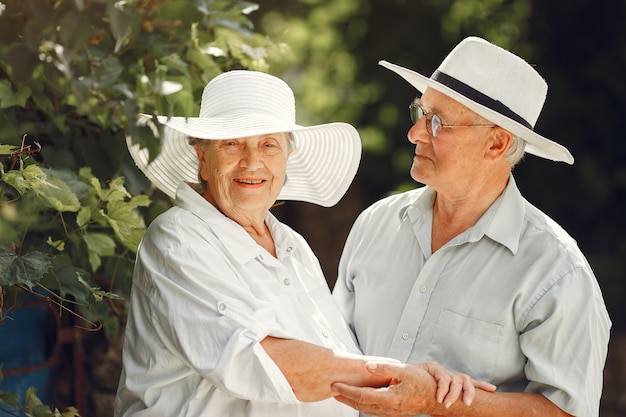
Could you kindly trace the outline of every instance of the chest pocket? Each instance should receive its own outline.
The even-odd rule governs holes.
[[[448,310],[440,310],[432,341],[433,357],[453,370],[465,373],[476,379],[488,380],[492,379],[496,368],[504,326],[467,317]]]

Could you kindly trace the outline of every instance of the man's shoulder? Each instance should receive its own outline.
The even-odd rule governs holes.
[[[414,203],[425,191],[428,187],[420,187],[411,190],[391,193],[374,202],[364,210],[364,212],[373,211],[389,211],[400,210]]]
[[[522,231],[522,243],[532,245],[536,250],[553,259],[554,263],[560,258],[575,266],[586,266],[587,262],[575,239],[555,220],[541,210],[526,201],[525,224]]]

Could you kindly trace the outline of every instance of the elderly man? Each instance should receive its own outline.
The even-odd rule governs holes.
[[[548,89],[542,77],[523,59],[480,38],[470,37],[459,43],[430,78],[382,60],[380,64],[404,78],[423,95],[409,106],[414,124],[408,133],[408,140],[416,146],[411,172],[412,179],[427,186],[388,197],[374,204],[360,215],[351,231],[340,262],[338,281],[332,293],[365,354],[393,357],[403,362],[437,361],[445,367],[497,385],[497,393],[478,392],[471,407],[461,402],[436,405],[428,387],[410,364],[370,364],[372,373],[394,379],[395,385],[384,389],[358,388],[336,383],[333,387],[343,395],[341,401],[369,414],[388,416],[435,414],[474,416],[597,416],[611,323],[599,287],[590,266],[572,238],[559,225],[522,197],[510,172],[526,152],[551,160],[574,163],[567,149],[533,131]]]

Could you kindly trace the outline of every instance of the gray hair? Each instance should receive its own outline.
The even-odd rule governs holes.
[[[202,172],[198,171],[198,184],[191,184],[198,192],[202,194],[206,191],[207,183],[202,177],[201,173]],[[188,141],[189,145],[193,147],[197,145],[201,146],[203,148],[205,147],[209,139],[204,139],[193,137],[188,137]],[[288,147],[288,151],[291,152],[295,150],[295,137],[293,132],[287,132]],[[285,184],[287,180],[285,177]]]
[[[512,135],[512,140],[509,146],[504,155],[505,159],[510,163],[511,169],[519,163],[523,158],[525,154],[526,141],[520,137],[516,135]]]

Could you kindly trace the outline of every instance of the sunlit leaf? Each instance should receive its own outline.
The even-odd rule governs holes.
[[[163,95],[169,95],[174,94],[182,90],[183,89],[183,85],[179,83],[165,80],[158,87],[158,92]]]
[[[101,263],[101,256],[113,256],[115,253],[116,243],[110,236],[103,233],[85,233],[83,237],[87,246],[89,255],[89,261],[92,267],[92,271],[96,271],[99,267]]]
[[[4,144],[0,144],[0,155],[4,156],[8,156],[11,155],[14,151],[19,149],[19,147],[11,145]]]
[[[76,221],[77,225],[81,228],[85,227],[89,222],[91,215],[92,212],[90,207],[88,207],[82,206],[77,215]]]
[[[124,183],[124,177],[119,177],[109,181],[107,189],[102,189],[100,192],[100,198],[104,201],[108,202],[117,201],[122,201],[127,198],[131,196],[127,189],[125,188]]]
[[[142,218],[137,215],[133,210],[134,208],[132,204],[121,202],[112,202],[108,204],[106,213],[102,212],[111,227],[124,246],[134,252],[136,252],[140,241],[145,231],[145,224]]]
[[[49,235],[46,243],[53,248],[58,251],[64,251],[65,247],[65,242],[62,240],[53,240]]]
[[[3,175],[2,180],[13,187],[21,194],[40,185],[41,183],[46,182],[47,176],[38,165],[30,165],[22,170],[14,170],[7,172]]]
[[[61,413],[61,417],[80,417],[79,411],[74,407],[68,407],[64,409],[65,410]]]
[[[81,206],[78,198],[74,192],[72,192],[65,182],[55,177],[50,177],[47,181],[43,181],[32,188],[39,196],[43,198],[55,209],[60,212],[68,211],[71,212],[75,212],[79,210]]]

